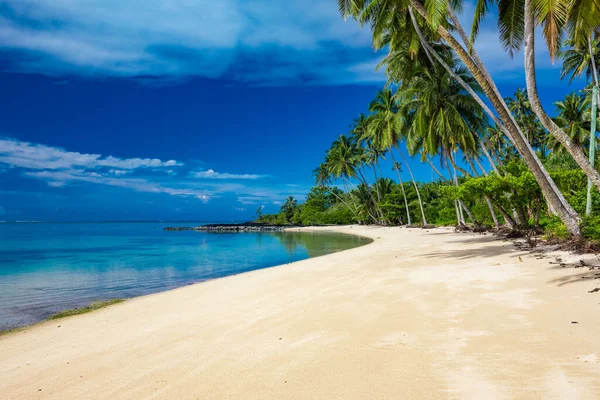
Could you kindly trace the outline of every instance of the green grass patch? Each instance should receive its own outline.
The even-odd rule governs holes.
[[[87,313],[107,307],[112,305],[121,303],[125,301],[125,299],[110,299],[112,300],[100,301],[94,302],[84,307],[67,310],[52,315],[45,320],[54,320],[72,316]],[[42,322],[27,326],[18,327],[0,331],[0,337],[10,334],[26,330],[26,329],[37,325],[44,322]]]
[[[124,299],[112,299],[110,300],[94,302],[84,307],[67,310],[51,315],[47,320],[54,320],[63,318],[87,313],[113,305],[121,303],[125,301]]]
[[[13,333],[15,333],[21,331],[25,329],[24,327],[15,327],[17,328],[13,328],[5,330],[0,331],[0,337]]]

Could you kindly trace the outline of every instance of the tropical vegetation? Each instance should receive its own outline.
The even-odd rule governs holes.
[[[600,5],[593,1],[539,0],[477,0],[471,32],[467,33],[456,15],[462,8],[463,2],[435,0],[338,0],[341,17],[353,19],[371,30],[373,47],[388,52],[379,66],[388,76],[387,84],[354,120],[348,130],[336,138],[313,173],[315,186],[302,204],[289,197],[279,214],[258,216],[260,221],[302,224],[352,223],[394,225],[454,224],[460,226],[545,230],[552,235],[579,239],[585,236],[600,240],[600,173],[593,157],[597,141],[595,117],[597,112],[598,62],[600,58]],[[515,51],[523,50],[526,88],[518,88],[512,97],[504,98],[476,50],[479,27],[488,13],[498,14],[498,36],[510,58]],[[579,85],[572,93],[554,103],[554,117],[543,107],[538,94],[535,61],[535,31],[541,29],[549,57],[562,61],[562,78]],[[414,160],[426,164],[438,178],[432,182],[418,182],[409,163]],[[381,170],[391,164],[394,172]]]

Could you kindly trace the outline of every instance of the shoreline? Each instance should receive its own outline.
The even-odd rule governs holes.
[[[83,398],[144,398],[153,396],[180,398],[396,398],[400,392],[406,398],[563,398],[597,398],[600,393],[600,317],[598,311],[600,296],[586,293],[600,282],[587,277],[593,272],[562,268],[487,235],[454,233],[449,229],[419,229],[349,226],[344,227],[296,228],[290,230],[327,230],[372,238],[374,242],[352,249],[286,264],[286,268],[269,267],[134,298],[121,304],[58,321],[47,321],[0,338],[0,369],[5,371],[0,390],[11,398]]]
[[[123,291],[100,291],[80,302],[75,296],[66,307],[55,306],[51,313],[37,313],[35,317],[21,323],[9,324],[11,315],[7,314],[8,320],[0,321],[0,337],[14,332],[21,331],[43,323],[49,319],[53,319],[54,315],[69,312],[74,312],[88,308],[94,303],[112,301],[116,299],[123,300],[130,300],[134,298],[172,290],[182,287],[198,284],[208,281],[247,272],[245,267],[241,272],[233,267],[223,272],[202,274],[188,280],[184,280],[175,285],[163,283],[141,293],[123,293]],[[303,259],[314,258],[316,254],[320,255],[327,250],[316,247],[318,251],[315,254],[315,246],[294,242],[291,238],[294,249],[288,251],[288,257],[282,256],[275,260],[255,258],[248,268],[254,270],[269,268]],[[341,234],[354,243],[346,245],[337,245],[337,241],[332,239],[336,244],[328,251],[340,251],[349,246],[362,246],[369,243],[371,239],[357,235]],[[256,233],[273,234],[277,236],[283,236],[284,228],[277,231],[269,229],[262,231],[246,231],[238,230],[233,234],[239,237],[244,233],[258,234]],[[22,304],[15,305],[8,302],[4,304],[9,308],[5,311],[10,312],[10,308],[17,309],[23,309],[26,314],[29,310]],[[167,227],[162,230],[184,230],[205,231],[199,227],[177,228]],[[46,305],[39,301],[31,306],[31,310],[42,309]],[[296,248],[298,245],[301,250],[306,249],[306,254],[296,256]],[[228,225],[221,224],[213,226],[240,227],[245,225]],[[219,231],[213,233],[225,234],[233,232],[225,231]],[[179,249],[179,254],[186,254],[185,250]],[[323,244],[329,241],[317,240]],[[282,243],[282,252],[286,251]],[[65,282],[67,289],[70,283]],[[337,232],[329,230],[334,235]],[[170,238],[177,238],[176,234]],[[250,226],[253,224],[245,224]],[[202,265],[201,261],[198,265]]]

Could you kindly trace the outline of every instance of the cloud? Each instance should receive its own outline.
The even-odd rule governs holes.
[[[251,84],[260,78],[265,83],[303,83],[306,76],[308,82],[352,83],[365,81],[364,73],[353,69],[365,61],[363,51],[369,49],[370,33],[352,21],[342,21],[334,1],[300,0],[292,2],[275,2],[267,0],[221,0],[217,2],[205,0],[148,0],[141,2],[114,0],[6,0],[0,3],[0,47],[7,56],[5,62],[11,70],[61,76],[161,77],[167,80],[190,77],[225,78]],[[277,62],[248,65],[242,61],[266,58]]]
[[[159,159],[139,158],[128,158],[124,159],[111,156],[106,157],[96,154],[90,154],[75,152],[71,152],[60,148],[20,141],[13,139],[0,139],[0,163],[8,164],[14,167],[18,167],[30,169],[45,169],[49,170],[66,169],[76,167],[92,168],[104,167],[117,168],[121,170],[131,170],[141,168],[148,168],[171,167],[181,164],[174,160],[163,161]]]
[[[199,179],[218,179],[241,180],[251,180],[260,179],[266,176],[265,175],[249,174],[239,174],[221,173],[217,172],[212,169],[209,169],[205,171],[198,171],[193,173],[192,176]]]
[[[193,198],[205,202],[228,194],[236,197],[241,204],[277,201],[289,195],[304,196],[309,190],[298,185],[274,184],[267,186],[254,184],[255,181],[267,175],[219,173],[211,169],[203,171],[192,171],[185,163],[173,160],[164,161],[159,159],[141,158],[122,158],[75,152],[56,147],[21,141],[15,139],[0,139],[0,167],[6,166],[8,172],[27,177],[45,181],[49,186],[58,189],[62,187],[88,184],[109,186],[128,189],[138,192],[151,193]],[[292,194],[289,187],[293,187]]]
[[[48,171],[31,171],[23,173],[26,176],[41,179],[48,181],[50,186],[57,187],[61,187],[73,182],[84,182],[126,188],[140,192],[169,194],[175,196],[193,197],[205,202],[211,199],[215,194],[207,190],[185,187],[169,187],[157,182],[152,181],[147,178],[113,178],[95,172],[91,172],[83,170],[62,170],[58,171],[50,170]]]

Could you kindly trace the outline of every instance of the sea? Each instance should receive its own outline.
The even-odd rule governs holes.
[[[166,226],[199,226],[203,221],[181,222],[39,223],[0,223],[0,331],[39,322],[58,312],[87,305],[92,302],[120,298],[128,298],[167,290],[207,280],[283,264],[336,252],[367,244],[371,240],[356,236],[336,233],[310,232],[234,233],[214,233],[195,231],[164,231]]]

